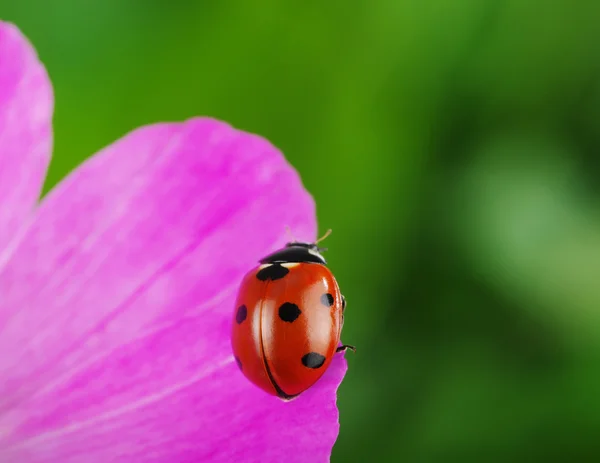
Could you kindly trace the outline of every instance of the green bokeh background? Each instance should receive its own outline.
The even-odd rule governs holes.
[[[350,369],[338,395],[342,429],[331,460],[335,462],[527,462],[600,461],[600,129],[600,1],[518,0],[240,1],[0,0],[0,18],[15,22],[34,43],[51,76],[56,91],[55,152],[46,190],[92,153],[139,125],[206,114],[267,137],[283,150],[317,200],[320,229],[334,228],[328,258],[348,299],[344,341],[358,346],[357,355],[347,354]]]

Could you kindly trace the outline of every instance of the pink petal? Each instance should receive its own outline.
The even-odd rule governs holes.
[[[23,223],[32,212],[41,192],[52,149],[52,132],[53,96],[51,84],[43,66],[39,61],[34,49],[16,27],[10,24],[0,21],[0,254]]]
[[[267,395],[244,379],[232,359],[229,336],[236,288],[243,274],[261,257],[286,242],[285,225],[289,225],[297,239],[313,240],[316,235],[314,204],[299,178],[278,151],[262,139],[209,119],[196,119],[180,124],[162,124],[138,129],[86,162],[46,198],[0,275],[0,351],[12,353],[0,357],[0,461],[39,462],[134,462],[327,461],[338,432],[336,390],[347,368],[341,355],[316,386],[289,404]]]

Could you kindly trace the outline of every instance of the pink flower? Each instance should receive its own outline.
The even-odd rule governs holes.
[[[250,384],[238,370],[232,356],[229,337],[235,296],[241,276],[262,257],[286,242],[285,226],[289,225],[298,239],[313,240],[316,236],[314,204],[295,171],[269,142],[210,119],[195,119],[182,123],[165,123],[139,128],[90,158],[36,205],[51,153],[53,98],[49,80],[32,47],[14,26],[0,22],[0,462],[93,462],[311,462],[328,461],[339,427],[335,392],[345,373],[346,362],[340,354],[322,379],[294,402],[285,403]]]

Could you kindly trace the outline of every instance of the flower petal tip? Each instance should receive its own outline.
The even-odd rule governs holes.
[[[0,21],[0,199],[0,251],[4,248],[31,213],[39,198],[50,160],[53,142],[52,129],[52,121],[54,101],[52,86],[48,75],[33,46],[15,25]]]

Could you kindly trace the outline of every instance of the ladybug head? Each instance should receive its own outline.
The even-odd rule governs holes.
[[[288,242],[285,247],[265,257],[259,261],[261,264],[274,263],[294,262],[301,263],[317,263],[326,265],[326,261],[320,253],[326,251],[326,248],[319,248],[316,243],[294,242]]]
[[[318,247],[318,243],[322,241],[330,235],[332,231],[330,228],[324,235],[313,243],[300,242],[295,240],[287,243],[285,247],[265,257],[259,261],[261,264],[276,263],[316,263],[326,265],[326,261],[321,253],[328,249]],[[288,227],[288,232],[291,237],[291,232]]]

